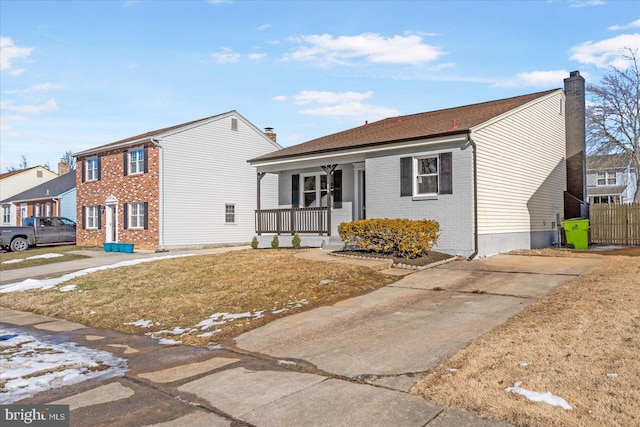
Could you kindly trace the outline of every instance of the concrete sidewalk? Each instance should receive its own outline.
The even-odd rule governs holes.
[[[70,404],[72,426],[96,425],[125,426],[153,425],[160,426],[355,426],[506,426],[500,422],[482,419],[471,413],[438,405],[408,393],[409,388],[427,371],[481,335],[499,325],[543,295],[599,262],[595,259],[523,257],[498,256],[474,262],[459,261],[408,275],[392,285],[362,296],[283,318],[237,337],[236,344],[212,349],[183,346],[166,346],[148,338],[93,328],[47,317],[0,308],[0,322],[45,340],[76,343],[81,346],[107,351],[127,360],[129,369],[123,377],[100,381],[89,381],[53,390],[19,402],[33,404]],[[321,251],[308,251],[306,256],[329,262],[349,262],[341,258],[330,257]],[[104,256],[103,262],[116,259]]]

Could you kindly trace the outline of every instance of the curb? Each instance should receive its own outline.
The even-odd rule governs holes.
[[[377,258],[364,256],[350,255],[341,254],[334,252],[329,252],[329,255],[346,258],[358,259],[369,260],[377,260],[391,262],[391,267],[395,268],[419,271],[435,267],[457,260],[459,258],[456,256],[452,256],[452,257],[423,266],[418,266],[401,263],[393,263],[393,260],[385,258]]]

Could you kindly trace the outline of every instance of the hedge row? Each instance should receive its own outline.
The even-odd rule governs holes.
[[[405,258],[416,258],[428,252],[430,248],[436,244],[440,227],[438,221],[428,220],[386,219],[366,219],[340,224],[338,228],[339,234],[343,242],[347,245],[354,246],[363,250]]]

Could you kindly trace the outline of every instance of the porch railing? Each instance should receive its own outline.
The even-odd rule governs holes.
[[[315,207],[311,208],[292,208],[264,209],[255,211],[256,231],[257,234],[267,233],[286,234],[302,233],[329,234],[328,229],[327,207]]]

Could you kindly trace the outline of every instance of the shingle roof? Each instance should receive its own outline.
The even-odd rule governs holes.
[[[319,138],[300,144],[282,149],[250,160],[250,162],[277,159],[363,147],[422,138],[467,133],[471,128],[536,99],[547,95],[559,89],[557,89],[510,98],[417,114],[389,118]]]
[[[631,162],[631,159],[629,155],[625,153],[616,154],[598,155],[588,156],[586,160],[586,168],[589,170],[599,170],[621,168],[627,168]]]
[[[0,202],[1,203],[16,201],[21,201],[34,200],[49,197],[53,198],[75,187],[76,185],[76,179],[75,170],[48,181],[37,186],[10,197]]]
[[[129,142],[148,140],[155,136],[184,127],[192,125],[234,112],[233,110],[228,112],[204,118],[168,127],[151,131],[106,144],[76,153],[73,155],[78,156],[87,153],[107,150],[112,147],[120,146]]]
[[[620,186],[605,186],[591,187],[587,187],[587,195],[590,196],[615,195],[621,195],[625,190],[626,186],[622,185]]]

